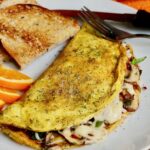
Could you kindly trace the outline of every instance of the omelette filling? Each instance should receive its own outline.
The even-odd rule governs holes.
[[[40,133],[37,133],[33,132],[32,135],[32,139],[36,140],[42,143],[44,148],[44,149],[53,150],[53,149],[57,150],[61,150],[61,146],[59,147],[60,143],[64,142],[64,140],[65,140],[71,144],[80,145],[91,144],[96,142],[103,138],[108,132],[108,128],[113,124],[120,120],[126,112],[131,112],[136,111],[139,105],[139,98],[140,90],[139,81],[141,73],[141,71],[138,66],[137,64],[132,64],[132,61],[134,58],[131,51],[129,50],[127,51],[128,55],[128,61],[126,65],[126,74],[122,88],[121,92],[120,92],[118,97],[102,111],[102,112],[86,122],[84,122],[77,126],[73,126],[56,132],[58,134],[64,138],[53,141],[55,132]]]

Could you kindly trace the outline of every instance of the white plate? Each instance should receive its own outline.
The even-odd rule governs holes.
[[[150,94],[149,90],[150,86],[150,77],[149,73],[150,63],[150,40],[146,39],[131,39],[126,41],[131,44],[134,49],[136,56],[139,57],[147,56],[147,58],[142,64],[141,62],[141,67],[143,71],[141,85],[144,86],[146,85],[148,89],[142,92],[141,98],[141,102],[138,111],[129,116],[125,121],[124,124],[113,132],[102,141],[96,144],[90,146],[86,146],[76,150],[139,150],[148,148],[150,144],[150,118],[149,120],[150,112]],[[93,10],[105,11],[118,12],[122,13],[125,12],[135,13],[135,10],[128,7],[112,1],[108,0],[52,0],[39,0],[39,3],[44,6],[51,9],[59,8],[64,9],[80,9],[84,5]],[[52,61],[59,50],[61,50],[64,44],[62,44],[48,53],[41,57],[23,71],[25,73],[29,75],[34,78],[36,78],[40,75],[42,71],[46,69]],[[0,137],[0,150],[29,150],[29,148],[19,145],[14,142],[1,134]],[[128,31],[135,32],[146,33],[150,33],[150,31],[142,30],[138,30],[129,25],[125,26],[126,24],[115,23],[115,25]]]

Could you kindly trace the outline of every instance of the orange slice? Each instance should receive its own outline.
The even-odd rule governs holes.
[[[128,5],[137,9],[145,10],[150,12],[150,0],[117,0],[117,1]]]
[[[0,110],[3,108],[6,103],[6,102],[0,99]]]
[[[10,104],[14,102],[20,98],[22,94],[19,92],[15,90],[5,88],[1,87],[0,88],[0,100],[2,100],[6,102],[8,104]]]
[[[4,66],[0,66],[0,86],[3,87],[11,89],[20,90],[24,90],[28,88],[31,84],[33,81],[33,79],[32,79],[26,75],[25,75],[22,73],[16,70],[11,69],[3,67]]]

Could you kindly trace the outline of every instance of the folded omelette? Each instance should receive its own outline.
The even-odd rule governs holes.
[[[134,66],[131,62],[134,58],[132,50],[128,47],[120,43],[109,41],[98,36],[95,30],[86,24],[82,28],[61,53],[58,57],[48,69],[34,84],[26,93],[21,100],[7,107],[4,111],[0,113],[0,123],[2,127],[2,131],[17,142],[30,146],[36,149],[60,150],[87,144],[91,144],[100,140],[126,116],[129,112],[134,111],[138,108],[140,88],[138,84],[140,76],[139,67],[135,64]]]

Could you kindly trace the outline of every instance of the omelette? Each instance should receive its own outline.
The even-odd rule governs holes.
[[[58,57],[42,76],[37,80],[21,99],[21,100],[7,107],[4,111],[0,113],[0,117],[1,131],[19,143],[24,144],[36,149],[53,150],[60,150],[94,143],[102,139],[115,127],[131,112],[135,111],[138,107],[139,103],[140,85],[139,87],[140,71],[137,64],[131,64],[134,57],[132,49],[122,43],[109,41],[100,37],[94,29],[85,23],[82,28],[61,53]]]

